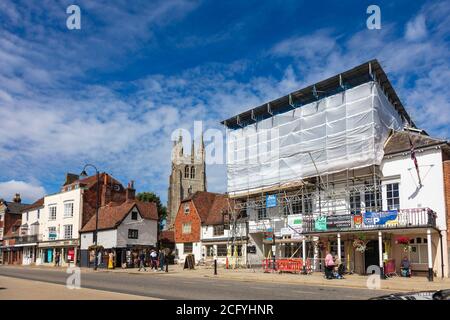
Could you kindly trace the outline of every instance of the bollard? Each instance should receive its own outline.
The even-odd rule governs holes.
[[[167,274],[169,270],[168,269],[168,263],[166,263],[165,270],[165,271]]]
[[[217,275],[217,259],[215,259],[214,262],[214,275]]]

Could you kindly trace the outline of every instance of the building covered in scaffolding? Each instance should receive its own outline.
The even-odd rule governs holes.
[[[227,190],[229,199],[233,201],[233,217],[248,224],[248,248],[253,248],[247,259],[257,265],[265,258],[299,258],[312,270],[322,270],[325,252],[333,252],[349,272],[364,274],[373,266],[378,266],[382,275],[400,272],[402,260],[406,257],[411,263],[413,273],[428,275],[430,281],[435,275],[448,276],[447,224],[444,181],[449,172],[444,164],[450,159],[450,149],[447,141],[429,137],[426,132],[417,128],[406,111],[377,60],[373,60],[352,69],[230,118],[222,122],[227,130]]]

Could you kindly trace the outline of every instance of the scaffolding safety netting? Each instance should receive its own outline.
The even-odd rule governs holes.
[[[272,186],[282,186],[310,177],[336,172],[350,168],[359,168],[371,165],[379,165],[384,155],[383,147],[391,129],[400,131],[403,126],[402,118],[388,99],[377,82],[370,81],[365,83],[283,113],[277,114],[238,129],[227,129],[227,191],[231,196],[247,193],[257,192]]]

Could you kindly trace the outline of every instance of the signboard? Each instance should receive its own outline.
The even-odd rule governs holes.
[[[352,216],[347,214],[345,215],[336,215],[328,216],[327,219],[326,224],[327,226],[327,230],[337,230],[342,229],[351,228],[351,224]]]
[[[257,253],[256,246],[254,245],[250,246],[247,246],[247,253],[250,254],[255,254]]]
[[[277,196],[275,195],[267,195],[266,198],[266,208],[270,208],[278,206],[277,205]]]
[[[302,238],[303,228],[303,218],[301,214],[298,214],[294,215],[289,215],[288,218],[288,226],[291,230],[291,238],[294,239],[298,239]]]
[[[290,228],[289,227],[285,228],[281,228],[280,231],[281,235],[284,236],[291,235],[295,232]]]
[[[353,217],[354,227],[357,228],[361,228],[362,226],[363,219],[362,215],[354,215]]]
[[[398,211],[396,210],[388,210],[390,211],[376,212],[371,212],[369,211],[364,213],[364,224],[367,225],[381,225],[392,224],[396,222],[398,215]]]
[[[320,216],[322,217],[318,217],[315,221],[315,225],[314,227],[316,231],[326,231],[327,229],[327,217],[325,216]]]
[[[69,249],[68,252],[67,256],[69,261],[74,261],[74,254],[75,256],[74,251],[74,249]]]
[[[268,228],[266,232],[264,232],[264,241],[273,241],[274,237],[274,233],[272,228]]]

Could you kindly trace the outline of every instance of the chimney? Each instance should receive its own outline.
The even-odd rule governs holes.
[[[112,198],[111,193],[111,188],[112,187],[108,186],[108,174],[104,173],[103,180],[103,184],[101,180],[100,182],[101,186],[100,185],[101,191],[101,205],[102,207],[106,205],[111,202]]]
[[[13,202],[17,203],[21,203],[21,198],[19,193],[16,193],[14,199],[13,197]]]
[[[126,191],[126,201],[131,201],[135,200],[135,195],[134,182],[132,179],[128,184]]]
[[[65,179],[64,186],[72,183],[79,179],[79,175],[71,173],[66,173],[66,177]]]

